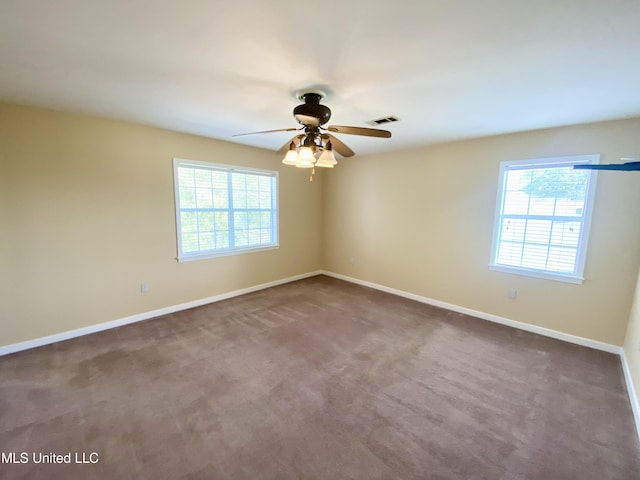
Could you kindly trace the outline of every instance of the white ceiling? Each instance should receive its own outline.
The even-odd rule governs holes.
[[[610,119],[640,116],[640,0],[326,0],[322,2],[289,1],[137,0],[1,0],[0,5],[0,100],[116,118],[277,150],[292,134],[281,133],[232,138],[235,133],[297,126],[290,111],[299,102],[292,93],[304,87],[321,86],[330,93],[324,102],[334,111],[330,124],[366,126],[365,121],[394,114],[402,121],[386,126],[394,135],[389,139],[338,135],[359,154],[376,152],[465,138]]]

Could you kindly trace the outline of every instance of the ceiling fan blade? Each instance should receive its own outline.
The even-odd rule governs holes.
[[[322,137],[325,140],[330,140],[332,145],[332,149],[339,154],[344,157],[350,157],[355,154],[349,147],[340,140],[334,136],[329,134],[323,134]]]
[[[291,127],[292,128],[279,129],[263,131],[250,132],[246,133],[236,134],[231,137],[236,137],[248,135],[258,134],[271,133],[280,132],[297,131],[302,129],[303,128],[299,128]]]
[[[293,137],[282,146],[277,152],[280,155],[284,155],[289,149],[291,141],[292,142],[297,145],[297,140],[298,140],[304,137],[304,135],[297,135]]]
[[[326,127],[328,131],[339,133],[357,135],[376,137],[383,138],[391,138],[391,132],[384,130],[367,128],[350,126],[332,126],[334,125]]]
[[[640,171],[640,161],[633,161],[635,162],[630,162],[618,164],[594,164],[574,165],[574,169],[604,170],[632,171]]]

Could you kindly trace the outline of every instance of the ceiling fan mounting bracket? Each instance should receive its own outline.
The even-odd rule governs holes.
[[[314,96],[318,95],[318,101],[323,100],[327,98],[327,94],[324,90],[310,88],[308,89],[303,89],[296,91],[294,95],[296,99],[301,101],[305,101],[306,95],[310,94]]]

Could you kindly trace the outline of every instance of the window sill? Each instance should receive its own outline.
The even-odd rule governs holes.
[[[280,244],[276,244],[274,245],[236,249],[224,250],[220,251],[178,256],[176,260],[180,263],[222,257],[227,256],[238,255],[263,251],[278,249]]]
[[[539,270],[516,267],[501,265],[489,264],[489,270],[512,274],[539,278],[567,283],[577,284],[581,284],[585,281],[583,277],[569,274],[564,274],[548,272]]]

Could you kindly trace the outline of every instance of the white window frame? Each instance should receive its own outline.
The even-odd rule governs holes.
[[[177,261],[182,262],[198,260],[270,250],[279,248],[278,190],[279,180],[278,171],[267,170],[231,165],[177,158],[173,158],[174,176],[174,188],[177,242]],[[182,234],[179,177],[178,172],[180,167],[194,167],[208,170],[223,171],[227,173],[243,173],[270,177],[272,181],[271,216],[272,242],[264,245],[245,247],[232,247],[221,249],[202,250],[197,252],[184,252],[182,244]],[[231,243],[233,239],[233,208],[231,180],[229,180],[228,194],[229,196],[228,205],[225,210],[229,213]]]
[[[587,189],[582,219],[582,226],[578,242],[575,268],[573,273],[553,272],[546,270],[500,264],[496,263],[503,218],[503,211],[506,194],[506,174],[509,170],[551,167],[569,167],[580,164],[597,164],[600,160],[600,155],[577,155],[506,161],[501,162],[500,166],[499,181],[495,214],[491,255],[489,266],[490,270],[553,280],[577,284],[582,284],[584,280],[584,272],[597,180],[597,170],[590,170],[590,179]]]

